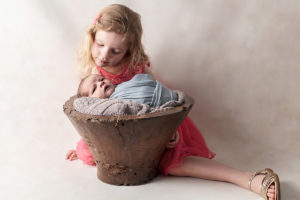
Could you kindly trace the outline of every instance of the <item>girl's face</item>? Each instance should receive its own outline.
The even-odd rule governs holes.
[[[95,37],[91,50],[93,59],[96,65],[99,66],[103,67],[108,66],[115,66],[119,64],[122,60],[128,49],[128,47],[127,43],[123,38],[123,36],[118,34],[114,32],[107,32],[100,30],[98,30],[95,35]]]

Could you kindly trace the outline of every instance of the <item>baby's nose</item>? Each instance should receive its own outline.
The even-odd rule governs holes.
[[[98,83],[101,88],[105,83],[103,82],[105,81],[99,81]]]

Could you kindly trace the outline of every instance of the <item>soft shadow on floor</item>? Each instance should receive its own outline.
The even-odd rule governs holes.
[[[296,188],[296,186],[289,182],[282,181],[280,182],[281,190],[281,199],[284,200],[296,200],[300,198],[300,192],[299,188]]]

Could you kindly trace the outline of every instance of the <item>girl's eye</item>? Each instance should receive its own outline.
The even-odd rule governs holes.
[[[102,47],[105,45],[97,43],[97,46]]]
[[[118,54],[122,52],[114,50],[113,51],[112,50],[113,54]]]

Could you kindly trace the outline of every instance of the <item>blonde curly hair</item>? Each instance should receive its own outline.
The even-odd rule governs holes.
[[[128,44],[128,49],[125,55],[129,61],[129,67],[133,69],[139,64],[146,64],[149,60],[148,56],[144,53],[144,48],[141,41],[142,39],[142,32],[143,32],[140,18],[140,15],[129,8],[123,5],[119,4],[113,4],[106,7],[100,11],[96,18],[95,22],[89,26],[81,43],[78,53],[78,59],[80,70],[81,77],[84,77],[89,74],[97,72],[97,67],[92,57],[91,48],[95,38],[96,32],[99,30],[110,32],[111,31],[116,33],[122,35]]]

